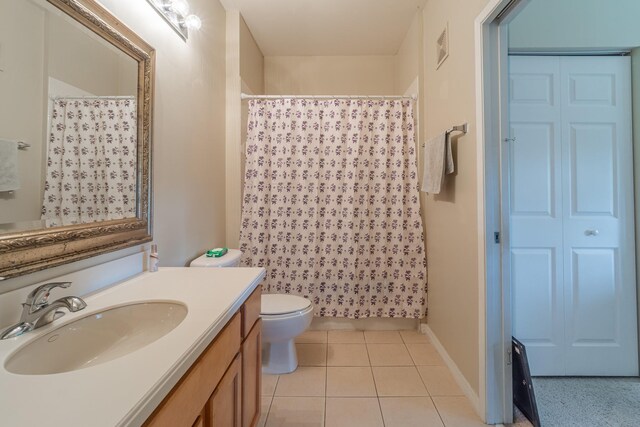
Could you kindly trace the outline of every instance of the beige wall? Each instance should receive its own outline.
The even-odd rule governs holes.
[[[241,15],[239,15],[239,21],[240,76],[253,94],[260,94],[264,93],[264,57],[251,32],[246,23]]]
[[[421,112],[424,111],[424,71],[423,48],[423,23],[422,12],[417,12],[395,57],[395,72],[394,93],[405,96],[418,95],[414,113],[417,127],[417,137],[416,142],[418,157],[419,171],[422,167],[422,159],[421,143],[424,139],[424,127],[422,124]],[[421,210],[424,211],[425,202],[421,199]]]
[[[394,83],[395,93],[400,94],[409,94],[408,92],[414,84],[416,79],[422,80],[423,62],[423,35],[422,14],[417,12],[395,57]]]
[[[11,223],[19,219],[23,221],[39,220],[42,203],[41,196],[41,169],[44,144],[43,130],[46,104],[44,100],[45,93],[44,56],[45,49],[44,44],[45,14],[41,8],[28,1],[0,0],[0,126],[0,139],[21,140],[31,144],[31,149],[18,151],[18,173],[20,188],[12,194],[0,192],[0,224]]]
[[[429,292],[429,306],[428,323],[475,392],[479,393],[479,330],[478,319],[479,311],[477,191],[475,120],[476,116],[475,103],[474,20],[489,0],[429,0],[423,10],[424,28],[425,104],[423,125],[428,139],[449,127],[467,121],[470,127],[468,135],[453,137],[456,174],[448,176],[446,185],[440,195],[426,197],[426,209],[424,215],[427,233],[427,244]],[[436,71],[436,39],[448,21],[450,34],[450,55],[444,64]]]
[[[239,234],[241,217],[243,158],[243,139],[246,134],[247,103],[240,100],[241,93],[264,94],[264,57],[240,13],[236,11],[227,11],[226,44],[226,74],[227,78],[226,97],[226,204],[226,222],[225,245],[232,248],[239,248]]]
[[[169,27],[147,2],[124,2],[117,0],[102,0],[103,4],[148,42],[156,48],[156,70],[153,139],[153,157],[154,240],[159,246],[161,266],[183,266],[210,247],[224,243],[225,217],[225,164],[224,160],[225,122],[225,11],[217,0],[190,0],[192,11],[202,19],[203,25],[200,31],[192,31],[186,43]]]
[[[68,18],[52,13],[47,13],[46,34],[45,40],[46,44],[48,64],[47,72],[49,76],[95,95],[104,96],[137,95],[137,63],[131,57],[109,45],[98,36],[79,26]]]
[[[316,95],[387,95],[395,93],[395,56],[266,56],[265,61],[265,90],[267,94]]]

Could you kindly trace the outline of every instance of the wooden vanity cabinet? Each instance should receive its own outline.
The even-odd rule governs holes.
[[[193,427],[204,427],[205,411],[203,410],[196,420],[196,421],[193,425]]]
[[[253,427],[257,425],[260,419],[261,405],[261,340],[262,336],[261,331],[261,319],[258,319],[242,344],[242,386],[243,418],[242,427]]]
[[[216,388],[208,403],[208,409],[205,420],[205,426],[242,427],[242,379],[241,356],[237,355],[233,362]]]
[[[260,419],[261,371],[261,329],[260,310],[261,288],[258,287],[204,352],[200,356],[144,424],[144,426],[163,427],[255,427]]]

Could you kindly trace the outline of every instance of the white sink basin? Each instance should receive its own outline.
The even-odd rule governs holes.
[[[187,315],[187,307],[183,304],[175,302],[142,302],[106,309],[69,323],[54,330],[23,346],[8,358],[5,364],[6,370],[15,374],[30,375],[53,374],[78,370],[104,363],[131,353],[161,338],[180,324]]]

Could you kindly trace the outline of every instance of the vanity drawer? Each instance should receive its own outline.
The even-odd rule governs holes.
[[[242,308],[243,325],[242,332],[242,336],[244,340],[247,337],[256,322],[260,318],[261,306],[261,294],[262,292],[260,284],[255,290],[249,297],[244,304]]]
[[[215,388],[240,350],[241,340],[241,316],[238,312],[220,333],[213,342],[203,353],[144,424],[146,426],[165,426],[169,427],[192,426],[197,420]]]

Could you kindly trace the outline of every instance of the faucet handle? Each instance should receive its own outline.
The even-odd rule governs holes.
[[[48,305],[48,298],[52,289],[59,287],[62,288],[69,288],[72,282],[52,282],[40,286],[36,288],[28,295],[27,300],[25,304],[31,306],[31,309],[38,309]]]

